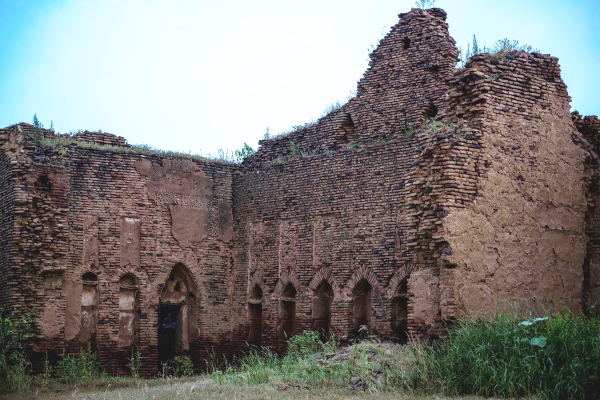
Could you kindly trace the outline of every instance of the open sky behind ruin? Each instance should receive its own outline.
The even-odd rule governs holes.
[[[245,141],[255,148],[269,126],[271,133],[279,133],[320,116],[327,105],[338,100],[344,103],[367,67],[370,50],[398,20],[398,15],[415,6],[414,0],[288,0],[155,1],[151,0],[0,0],[0,127],[31,121],[34,112],[48,128],[52,119],[56,131],[99,130],[123,136],[131,143],[143,143],[159,148],[216,155],[218,149],[238,149]],[[435,5],[447,11],[451,34],[463,52],[475,33],[480,46],[491,46],[496,40],[507,37],[559,57],[563,76],[573,100],[572,107],[584,114],[600,114],[600,0],[438,0]]]

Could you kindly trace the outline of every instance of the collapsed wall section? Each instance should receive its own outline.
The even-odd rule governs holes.
[[[407,331],[427,337],[441,332],[439,284],[435,263],[425,262],[431,258],[425,254],[415,263],[415,243],[429,251],[431,239],[421,221],[429,216],[419,199],[411,197],[420,191],[420,169],[423,143],[411,136],[414,128],[428,118],[432,118],[447,107],[447,81],[452,77],[458,51],[449,35],[445,11],[438,9],[413,9],[401,18],[372,54],[369,68],[359,82],[356,97],[314,124],[281,137],[262,141],[260,150],[246,160],[234,184],[235,200],[234,205],[236,241],[236,309],[248,311],[248,317],[240,313],[239,340],[256,337],[259,303],[264,343],[275,346],[287,328],[280,328],[282,320],[290,320],[279,309],[283,289],[291,282],[296,290],[294,332],[311,328],[314,318],[337,335],[348,337],[356,334],[360,324],[368,325],[372,332],[384,338],[397,336],[406,340]],[[420,268],[418,283],[413,285],[411,273]],[[329,297],[322,295],[325,283],[333,289]],[[323,304],[330,304],[331,312],[322,314]]]
[[[472,58],[461,75],[454,81],[445,122],[468,126],[463,137],[455,140],[475,139],[468,148],[475,170],[466,169],[456,176],[457,185],[470,186],[475,190],[464,197],[448,196],[443,225],[443,239],[447,247],[438,260],[441,279],[440,285],[453,300],[454,308],[477,312],[492,313],[510,304],[522,306],[526,310],[537,309],[539,313],[558,310],[562,305],[574,310],[580,308],[583,276],[582,267],[586,249],[585,218],[587,207],[584,184],[584,168],[585,152],[572,138],[577,135],[569,114],[569,100],[556,58],[538,53],[512,52],[499,61],[487,55],[479,55]]]
[[[297,153],[310,154],[336,150],[349,145],[389,139],[400,134],[411,124],[419,125],[423,118],[434,117],[446,107],[447,80],[452,77],[458,54],[454,41],[449,35],[445,11],[436,8],[425,10],[414,8],[408,13],[400,14],[400,20],[381,41],[370,57],[369,67],[358,83],[356,96],[339,109],[332,112],[317,121],[291,133],[260,142],[261,150],[248,161],[246,165],[258,165]]]

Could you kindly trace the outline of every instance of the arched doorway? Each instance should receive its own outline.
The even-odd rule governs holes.
[[[249,323],[248,344],[256,346],[260,346],[262,343],[262,304],[263,290],[257,285],[255,285],[249,297],[248,304],[248,317]]]
[[[391,310],[391,341],[395,343],[403,344],[407,343],[408,339],[408,283],[405,278],[398,286],[398,288],[392,299]]]
[[[360,336],[368,333],[363,329],[367,329],[370,327],[371,317],[371,308],[372,286],[366,279],[362,279],[356,286],[352,294],[353,304],[353,335]]]
[[[282,292],[281,295],[279,307],[279,324],[277,330],[277,336],[281,351],[287,347],[287,341],[293,334],[295,322],[295,300],[297,292],[295,288],[291,283],[287,283]]]
[[[160,298],[158,325],[158,337],[159,367],[186,351],[190,349],[190,343],[195,337],[197,329],[197,316],[196,297],[197,289],[190,272],[183,264],[179,263],[174,266],[162,290]]]
[[[325,280],[316,288],[312,302],[312,308],[313,330],[317,331],[322,341],[328,340],[330,336],[331,318],[331,306],[334,295],[333,289],[329,283]]]

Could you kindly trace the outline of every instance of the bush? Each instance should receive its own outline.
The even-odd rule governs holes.
[[[26,351],[23,344],[27,339],[33,336],[33,324],[31,315],[24,316],[20,318],[16,318],[15,314],[7,315],[1,307],[0,309],[0,386],[10,390],[18,390],[27,388],[31,382],[31,378],[27,373],[30,364],[26,355]]]
[[[501,314],[490,321],[483,319],[461,321],[456,328],[451,330],[448,336],[432,346],[427,347],[418,355],[430,381],[434,381],[438,388],[447,393],[466,395],[517,397],[535,394],[554,399],[583,399],[600,398],[600,321],[586,318],[568,313],[563,313],[555,317],[541,318],[521,322],[516,316]]]
[[[79,355],[70,355],[63,352],[63,358],[57,363],[57,370],[60,377],[68,381],[77,381],[101,377],[103,373],[95,352],[91,350],[91,346],[86,349],[80,349]]]
[[[338,342],[332,337],[328,342],[322,342],[319,336],[319,333],[314,331],[307,331],[303,333],[292,337],[288,341],[287,356],[293,358],[301,358],[313,355],[317,353],[331,353],[338,350]]]

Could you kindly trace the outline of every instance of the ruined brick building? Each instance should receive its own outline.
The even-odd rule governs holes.
[[[339,109],[300,130],[260,142],[261,148],[240,165],[139,151],[115,135],[87,132],[68,137],[20,123],[0,131],[0,305],[20,312],[35,311],[39,333],[34,343],[34,357],[48,352],[51,358],[90,344],[97,350],[107,373],[125,373],[133,345],[141,351],[143,374],[155,374],[160,363],[178,354],[189,354],[200,369],[209,353],[230,356],[245,349],[245,343],[280,348],[289,336],[308,329],[350,338],[363,324],[383,340],[405,341],[410,333],[426,338],[442,333],[445,325],[465,311],[491,313],[513,303],[528,309],[556,310],[562,306],[585,311],[600,298],[600,191],[597,156],[600,144],[599,119],[570,114],[569,99],[556,58],[538,53],[513,52],[498,60],[486,54],[474,56],[460,72],[455,70],[458,51],[449,33],[444,10],[432,9],[406,12],[372,54],[369,68],[359,82],[356,96]],[[424,123],[433,116],[439,124]]]

